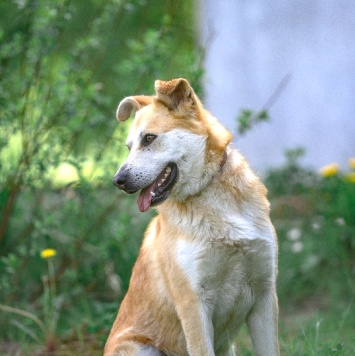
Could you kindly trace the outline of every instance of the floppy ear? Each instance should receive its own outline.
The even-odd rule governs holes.
[[[137,111],[142,108],[142,107],[150,104],[153,102],[153,98],[149,96],[130,96],[132,97],[127,97],[122,100],[119,105],[116,112],[116,117],[118,121],[122,122],[126,120],[130,117],[132,113]]]
[[[193,104],[195,103],[195,96],[194,92],[192,88],[186,79],[180,78],[178,79],[174,79],[170,81],[164,81],[156,80],[155,83],[156,97],[162,102],[170,109],[175,109],[182,102]]]

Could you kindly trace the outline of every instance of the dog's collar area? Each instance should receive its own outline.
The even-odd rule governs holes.
[[[227,148],[224,152],[222,160],[220,164],[219,171],[220,172],[222,172],[224,166],[227,160],[229,151],[229,148]]]

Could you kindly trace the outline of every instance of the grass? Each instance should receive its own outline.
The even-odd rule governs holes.
[[[333,306],[326,310],[310,309],[299,310],[288,314],[281,308],[280,322],[279,325],[280,333],[279,338],[281,354],[286,356],[306,356],[315,355],[319,356],[338,355],[351,356],[355,354],[355,334],[354,315],[355,317],[354,303],[350,303],[347,307]],[[97,333],[86,335],[87,331],[82,330],[82,338],[78,338],[77,335],[61,339],[58,348],[54,354],[63,356],[76,354],[89,355],[93,356],[102,354],[102,342],[97,340],[101,340],[104,335]],[[1,343],[0,350],[1,355],[36,355],[46,354],[46,349],[42,346],[28,343],[25,338],[16,342],[5,342]],[[249,356],[253,355],[250,337],[246,326],[243,326],[237,338],[238,355],[243,356]]]
[[[346,309],[334,307],[324,311],[313,310],[298,314],[293,314],[285,318],[281,319],[280,327],[282,331],[280,340],[284,355],[332,355],[336,354],[345,355],[354,355],[355,351],[355,345],[354,322],[350,319],[354,319],[354,306],[350,305]]]
[[[307,356],[314,355],[318,356],[337,355],[351,356],[355,354],[355,327],[354,322],[355,310],[355,306],[352,302],[347,308],[337,307],[333,306],[326,310],[319,311],[315,306],[314,309],[301,309],[288,314],[281,308],[279,327],[279,339],[281,355],[290,356]],[[252,356],[252,343],[246,326],[244,326],[237,337],[238,355],[243,356]]]

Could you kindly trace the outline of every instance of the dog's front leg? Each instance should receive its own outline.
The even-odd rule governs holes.
[[[195,243],[190,243],[182,239],[177,241],[176,245],[171,245],[171,239],[168,239],[169,244],[163,245],[164,256],[161,260],[172,303],[175,307],[179,319],[181,323],[186,343],[187,352],[189,356],[214,356],[214,331],[212,322],[213,300],[203,285],[203,269],[201,266],[204,260],[204,256],[205,246]]]
[[[196,294],[191,298],[186,298],[178,303],[176,307],[182,326],[185,336],[188,352],[190,356],[214,356],[213,339],[213,328],[211,318],[207,307],[204,302]]]
[[[247,319],[247,323],[249,328],[254,350],[256,356],[276,356],[280,354],[278,342],[278,308],[276,292],[272,290],[262,292],[262,293],[257,296],[256,302],[250,314]]]

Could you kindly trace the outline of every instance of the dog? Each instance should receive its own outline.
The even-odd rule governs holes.
[[[229,146],[232,136],[203,106],[187,80],[181,78],[168,81],[155,81],[155,96],[130,96],[121,101],[117,110],[117,119],[121,122],[127,120],[134,111],[135,115],[127,140],[129,155],[114,177],[113,182],[120,189],[130,194],[140,191],[137,202],[140,211],[145,212],[151,207],[155,207],[158,214],[151,222],[146,232],[137,260],[133,269],[128,291],[122,303],[106,343],[104,355],[175,356],[194,356],[235,355],[234,342],[238,330],[245,321],[248,325],[255,355],[271,356],[279,355],[278,336],[278,305],[276,291],[277,263],[277,238],[269,216],[269,203],[266,197],[266,189],[253,172],[241,154]]]

